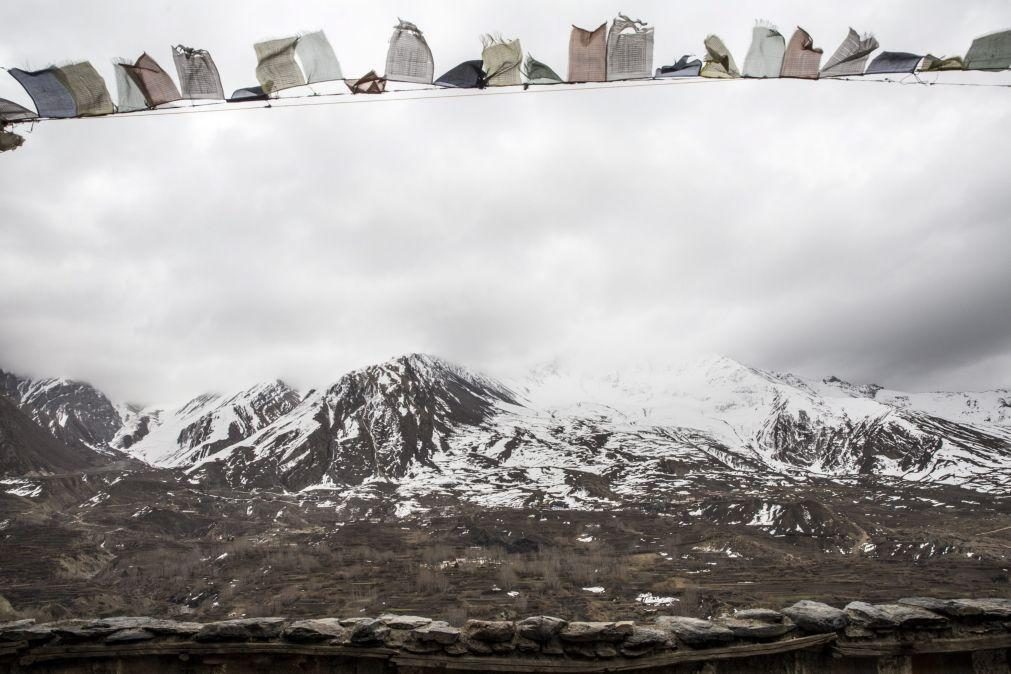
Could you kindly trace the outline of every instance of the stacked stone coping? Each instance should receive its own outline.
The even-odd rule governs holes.
[[[114,646],[195,642],[205,644],[268,642],[302,647],[317,646],[380,650],[418,655],[544,657],[587,659],[635,658],[677,650],[688,651],[789,640],[804,635],[835,634],[839,643],[892,639],[911,640],[1005,635],[1011,632],[1011,599],[942,599],[914,597],[887,604],[852,602],[842,609],[806,599],[782,610],[760,609],[741,610],[709,620],[677,616],[658,616],[650,624],[637,624],[632,621],[571,621],[549,616],[536,616],[517,621],[469,620],[461,627],[424,617],[388,614],[377,617],[292,619],[276,617],[238,619],[204,623],[137,617],[121,617],[36,624],[32,619],[0,624],[0,652],[24,652],[39,648],[102,644]]]

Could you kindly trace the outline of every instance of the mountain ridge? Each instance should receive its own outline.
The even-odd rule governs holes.
[[[401,505],[441,496],[461,497],[481,504],[546,502],[556,498],[586,507],[634,500],[640,491],[688,484],[664,473],[671,464],[693,480],[729,480],[743,485],[787,479],[868,475],[994,491],[1011,487],[1011,409],[1007,392],[909,394],[873,385],[856,386],[835,377],[816,380],[754,368],[719,355],[679,363],[579,374],[555,361],[513,381],[490,378],[435,356],[408,354],[346,373],[328,385],[302,395],[278,379],[231,393],[198,395],[178,408],[121,408],[120,425],[105,445],[158,467],[182,469],[194,480],[246,488],[281,488],[289,492],[332,491],[346,499],[371,494],[381,482]],[[103,416],[116,407],[98,392],[83,396],[80,382],[73,385],[83,397],[80,409],[61,408],[66,417],[82,418],[96,399]],[[65,426],[52,425],[53,410],[45,407],[37,415],[56,436]],[[23,407],[33,405],[32,383],[19,383]],[[97,424],[107,438],[106,416]]]

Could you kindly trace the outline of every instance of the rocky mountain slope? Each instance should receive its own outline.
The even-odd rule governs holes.
[[[4,377],[12,397],[0,396],[0,586],[16,609],[54,618],[88,610],[209,616],[310,614],[323,606],[343,606],[349,613],[437,607],[483,617],[530,609],[590,617],[678,609],[705,616],[715,608],[787,600],[802,586],[824,599],[915,594],[934,586],[965,595],[1006,594],[1011,521],[1009,392],[915,394],[767,372],[716,356],[673,366],[644,365],[615,372],[581,371],[558,362],[503,383],[429,356],[410,355],[348,373],[304,396],[276,381],[229,394],[200,396],[179,407],[140,408],[114,404],[85,384]],[[88,444],[137,457],[133,464],[90,450]],[[110,413],[120,420],[109,433]]]
[[[94,451],[82,447],[70,448],[55,438],[38,425],[9,399],[0,394],[0,478],[7,476],[33,476],[81,472],[105,463],[106,458]],[[34,491],[34,486],[29,491]]]
[[[581,376],[557,367],[545,368],[516,383],[499,383],[428,356],[408,356],[346,375],[326,390],[310,394],[298,407],[243,441],[194,458],[189,469],[195,476],[237,484],[280,485],[291,491],[333,489],[345,495],[375,491],[377,484],[391,485],[405,504],[431,495],[454,495],[483,504],[518,506],[556,502],[578,507],[635,501],[651,493],[682,489],[717,478],[748,488],[789,480],[866,475],[995,491],[1011,487],[1011,429],[999,394],[959,395],[969,413],[950,403],[950,395],[910,396],[848,385],[837,380],[815,381],[760,371],[724,358],[709,358],[678,367],[645,369],[620,375]]]
[[[277,381],[257,385],[230,395],[205,394],[195,398],[178,408],[128,408],[122,425],[110,443],[150,464],[169,467],[192,464],[221,449],[246,439],[264,427],[293,411],[300,399],[300,394],[283,382]]]
[[[915,483],[953,485],[994,494],[1011,488],[1011,423],[1010,392],[906,394],[870,386],[855,386],[834,378],[817,381],[750,368],[725,357],[710,357],[675,366],[641,366],[618,373],[581,373],[556,363],[504,384],[430,356],[410,355],[348,373],[329,386],[302,396],[281,382],[262,384],[232,395],[203,395],[176,409],[125,409],[121,416],[105,397],[84,384],[19,382],[14,386],[23,407],[56,436],[81,444],[118,448],[154,466],[185,469],[190,479],[242,488],[259,487],[306,493],[331,492],[342,501],[381,499],[395,501],[404,513],[445,497],[486,505],[520,507],[551,504],[592,508],[662,499],[669,493],[688,493],[713,480],[751,493],[780,484],[864,476]]]
[[[71,447],[83,448],[101,452],[109,450],[111,442],[124,423],[121,415],[109,398],[89,384],[65,379],[31,379],[0,370],[0,394],[13,402],[33,420],[61,442]]]

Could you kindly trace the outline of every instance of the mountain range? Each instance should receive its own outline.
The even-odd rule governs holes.
[[[88,384],[62,379],[33,379],[0,371],[0,589],[17,612],[53,618],[90,614],[240,617],[247,615],[317,615],[321,612],[455,611],[482,618],[532,611],[577,616],[643,615],[661,605],[701,617],[729,607],[787,602],[798,592],[828,601],[884,600],[942,590],[957,597],[1007,594],[1011,506],[1011,392],[913,393],[765,371],[717,355],[674,365],[642,364],[615,372],[554,362],[507,381],[488,377],[429,355],[408,355],[336,376],[328,386],[302,392],[278,380],[223,394],[201,394],[180,405],[137,406],[116,401]]]
[[[32,380],[0,371],[0,392],[50,436],[82,457],[76,464],[62,451],[49,470],[96,464],[95,454],[118,460],[128,457],[156,467],[179,470],[193,483],[331,496],[344,501],[383,495],[404,512],[422,509],[445,497],[491,506],[563,505],[580,509],[650,501],[712,481],[744,490],[814,479],[887,478],[925,484],[953,485],[981,492],[1000,493],[1011,487],[1011,390],[971,393],[904,393],[870,385],[853,385],[833,377],[818,381],[749,367],[725,357],[712,356],[676,365],[634,367],[622,372],[578,373],[557,363],[538,368],[513,381],[498,381],[432,356],[412,354],[344,374],[327,387],[302,393],[277,380],[229,394],[203,394],[177,407],[141,407],[115,403],[89,384],[61,379]],[[36,459],[12,463],[5,470],[46,467]]]

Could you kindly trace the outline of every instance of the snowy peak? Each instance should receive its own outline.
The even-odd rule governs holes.
[[[875,398],[877,393],[884,388],[876,384],[860,385],[855,385],[834,376],[830,376],[821,381],[826,385],[837,388],[841,391],[855,397]]]
[[[402,478],[413,464],[431,464],[435,455],[445,449],[458,428],[479,425],[502,405],[515,404],[514,395],[503,385],[432,356],[413,354],[350,372],[323,391],[311,394],[293,412],[241,443],[228,447],[210,457],[218,466],[200,465],[198,471],[224,470],[227,480],[257,483],[281,483],[294,490],[316,485],[358,485],[366,481]]]
[[[107,452],[122,423],[120,412],[105,395],[87,383],[64,379],[35,379],[25,378],[0,370],[0,394],[10,399],[32,420],[65,445]]]
[[[205,394],[197,397],[176,409],[144,408],[129,417],[114,440],[115,445],[149,463],[166,466],[179,466],[191,464],[222,448],[244,440],[295,408],[300,400],[298,392],[280,381],[259,384],[229,395]]]
[[[752,485],[861,476],[950,485],[991,492],[1011,489],[1011,395],[1007,392],[910,394],[851,384],[834,377],[818,380],[760,370],[719,355],[659,366],[650,362],[612,370],[596,365],[581,370],[556,360],[507,385],[431,355],[410,354],[346,373],[331,384],[303,397],[281,381],[267,382],[229,394],[203,394],[176,408],[114,407],[91,387],[58,380],[34,383],[4,378],[5,386],[34,409],[65,409],[69,420],[91,402],[121,421],[110,444],[156,466],[183,468],[192,478],[246,488],[261,487],[355,495],[396,494],[412,503],[442,495],[501,505],[561,502],[596,507],[625,500],[636,502],[713,481],[747,491]],[[58,417],[46,427],[53,435],[65,429]]]

